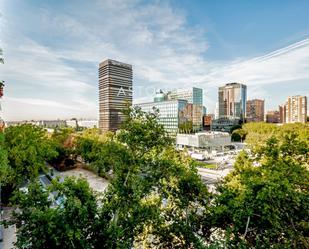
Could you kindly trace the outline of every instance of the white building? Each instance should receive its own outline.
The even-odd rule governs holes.
[[[224,148],[224,146],[231,145],[231,137],[229,133],[225,132],[215,132],[211,131],[209,132],[204,132],[193,134],[177,134],[176,140],[176,144],[178,148],[186,148],[201,149],[205,149],[209,151],[217,149],[221,149],[220,150]]]

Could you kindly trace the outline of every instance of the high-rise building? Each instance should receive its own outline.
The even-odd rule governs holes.
[[[186,100],[188,104],[186,107],[186,113],[190,113],[190,117],[189,118],[192,122],[194,130],[198,130],[202,129],[203,109],[203,90],[200,88],[195,87],[192,87],[188,88],[176,89],[172,91],[167,93],[167,99],[174,100]]]
[[[168,93],[168,97],[172,100],[179,99],[187,100],[188,103],[202,106],[203,104],[203,90],[199,88],[194,87],[190,88],[176,89]]]
[[[280,123],[285,123],[286,121],[286,105],[279,105],[279,111]]]
[[[124,119],[124,115],[121,111],[128,105],[132,105],[132,86],[133,74],[131,65],[113,60],[108,59],[99,64],[99,127],[101,132],[108,131],[114,131],[120,128],[121,123]]]
[[[297,95],[295,96],[288,97],[285,107],[285,123],[293,123],[297,122],[306,123],[307,121],[307,98],[308,97],[304,96]]]
[[[148,112],[152,112],[154,108],[158,109],[159,113],[158,122],[162,124],[168,133],[175,134],[181,129],[182,125],[187,127],[191,127],[193,131],[198,131],[202,129],[203,109],[203,100],[202,89],[197,88],[193,88],[187,89],[182,89],[173,91],[166,94],[161,90],[157,91],[153,102],[146,103],[136,104],[141,107],[142,111]]]
[[[247,93],[247,89],[246,85],[238,83],[229,83],[224,86],[220,87],[219,88],[218,100],[219,102],[219,118],[225,117],[232,118],[238,118],[243,121],[244,121],[246,113],[246,105]]]
[[[280,123],[280,115],[279,111],[268,111],[266,115],[266,122],[269,123]]]
[[[265,101],[260,99],[255,99],[251,100],[247,100],[246,105],[246,121],[249,122],[260,122],[264,121],[264,107]]]

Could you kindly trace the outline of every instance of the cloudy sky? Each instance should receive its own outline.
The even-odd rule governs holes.
[[[204,89],[204,102],[209,112],[213,113],[217,97],[217,87],[228,82],[240,82],[248,85],[248,98],[260,98],[265,99],[267,109],[273,109],[285,101],[287,96],[300,94],[309,96],[309,1],[266,0],[256,1],[237,0],[233,1],[209,1],[173,0],[167,1],[111,0],[65,0],[44,1],[36,0],[0,0],[0,47],[4,49],[5,64],[0,66],[0,80],[6,80],[5,97],[1,103],[5,120],[70,118],[98,118],[98,79],[97,72],[99,62],[109,58],[132,64],[134,72],[134,103],[151,100],[154,89],[172,89],[182,87],[198,86]]]

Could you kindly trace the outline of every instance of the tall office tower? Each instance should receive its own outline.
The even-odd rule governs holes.
[[[124,119],[124,115],[121,111],[128,105],[132,105],[132,83],[133,77],[132,66],[128,64],[119,62],[114,60],[107,59],[99,64],[99,127],[101,132],[108,131],[115,131],[120,128],[121,123]]]
[[[307,119],[307,97],[305,96],[295,95],[297,96],[288,97],[285,107],[286,119],[286,123],[293,123],[297,122],[306,123]]]
[[[172,91],[168,93],[168,98],[172,100],[182,99],[183,100],[187,100],[188,102],[188,103],[197,105],[202,106],[203,104],[203,90],[199,88],[193,87],[191,88],[177,89]]]
[[[218,96],[219,104],[219,118],[224,117],[234,118],[238,118],[243,121],[244,121],[246,113],[246,108],[247,90],[247,86],[243,84],[237,83],[229,83],[224,86],[220,87],[219,88],[219,92]]]
[[[246,118],[247,122],[260,122],[264,121],[264,107],[265,101],[263,100],[258,99],[254,99],[252,100],[248,100],[246,103]]]

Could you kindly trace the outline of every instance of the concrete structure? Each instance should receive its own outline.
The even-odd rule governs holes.
[[[219,88],[218,100],[219,102],[219,118],[225,117],[232,118],[239,118],[243,123],[245,118],[246,112],[247,88],[246,85],[238,83],[229,83],[224,86],[220,87]]]
[[[133,74],[131,65],[120,62],[113,60],[108,59],[99,64],[99,127],[101,132],[108,131],[115,131],[120,128],[121,123],[124,119],[124,115],[121,111],[128,105],[132,105],[132,88]]]
[[[42,127],[47,128],[53,129],[56,128],[61,128],[66,127],[66,121],[64,120],[42,120],[40,121],[36,121],[35,124]]]
[[[285,109],[285,123],[293,123],[297,122],[306,123],[307,121],[307,97],[305,96],[295,95],[297,96],[289,96],[286,102]]]
[[[242,122],[239,118],[227,117],[223,117],[216,119],[212,120],[211,126],[211,130],[214,131],[228,132],[230,133],[235,126],[239,126]]]
[[[264,111],[265,101],[260,99],[255,99],[251,100],[247,100],[246,105],[246,121],[249,122],[260,122],[264,121]]]
[[[202,133],[190,134],[177,134],[176,141],[176,146],[179,148],[190,148],[194,149],[196,148],[205,149],[209,151],[216,149],[223,149],[223,147],[231,144],[231,137],[229,133],[223,132],[200,132]]]
[[[280,123],[280,115],[279,111],[268,111],[266,115],[266,122],[269,123]]]
[[[66,125],[70,127],[76,128],[78,124],[79,127],[88,128],[98,128],[98,120],[66,120]]]

